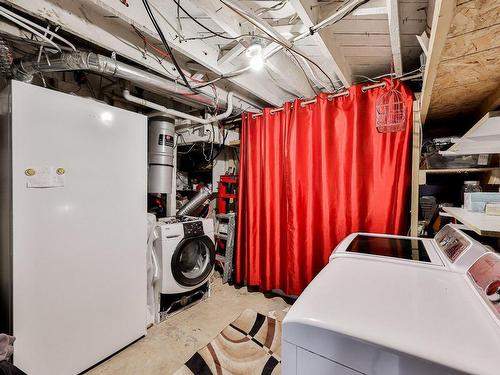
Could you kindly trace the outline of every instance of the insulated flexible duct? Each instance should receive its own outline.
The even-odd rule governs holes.
[[[36,60],[26,61],[22,61],[15,67],[14,72],[16,79],[27,81],[35,74],[41,72],[54,72],[84,70],[108,76],[124,79],[132,82],[136,85],[144,89],[160,94],[168,93],[178,95],[189,94],[190,90],[175,82],[124,63],[118,61],[112,58],[90,52],[76,51],[78,52],[66,52],[61,54],[56,58],[50,60],[50,63],[46,61],[37,62]],[[213,105],[214,96],[203,93],[196,95],[190,95],[189,98],[194,101],[207,105]]]
[[[207,199],[209,199],[212,194],[211,190],[207,188],[202,188],[192,199],[185,204],[177,211],[176,215],[178,216],[185,215],[189,215],[196,211]]]

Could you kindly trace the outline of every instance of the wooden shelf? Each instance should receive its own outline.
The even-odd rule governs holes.
[[[496,170],[500,170],[500,167],[485,167],[481,168],[463,168],[441,169],[419,169],[419,185],[425,185],[427,181],[427,174],[453,174],[478,173],[492,171]]]
[[[500,237],[500,216],[487,215],[484,213],[475,212],[471,212],[461,208],[455,207],[443,207],[443,210],[451,215],[456,219],[480,235],[498,237]]]

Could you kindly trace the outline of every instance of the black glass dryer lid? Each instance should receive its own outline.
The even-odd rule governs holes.
[[[346,251],[372,255],[384,256],[402,259],[426,262],[430,262],[430,259],[426,249],[421,240],[380,237],[363,235],[357,235],[349,245]]]

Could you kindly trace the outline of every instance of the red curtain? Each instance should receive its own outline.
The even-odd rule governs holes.
[[[349,87],[349,95],[328,100],[327,94],[319,94],[316,103],[301,106],[301,100],[285,104],[284,110],[272,113],[270,108],[265,109],[262,116],[243,115],[241,142],[241,156],[235,281],[258,287],[262,290],[280,289],[290,295],[298,295],[324,266],[336,245],[350,233],[359,231],[398,234],[405,234],[407,229],[409,188],[411,173],[410,167],[412,123],[412,92],[398,80],[393,82],[395,88],[402,92],[406,107],[406,131],[393,133],[379,133],[376,128],[375,103],[378,97],[390,89],[391,82],[387,81],[385,87],[372,89],[362,92],[360,85]]]

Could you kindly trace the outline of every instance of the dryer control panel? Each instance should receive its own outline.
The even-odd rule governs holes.
[[[183,223],[184,236],[187,238],[195,237],[203,235],[204,233],[203,223],[200,221],[191,221],[193,222],[189,222]]]
[[[468,271],[468,275],[478,292],[486,303],[488,304],[498,319],[500,319],[500,256],[492,252],[488,252],[481,257],[472,265]]]
[[[464,251],[468,249],[472,244],[472,243],[463,233],[451,226],[447,225],[439,231],[435,237],[435,241],[440,249],[446,256],[451,263],[455,263],[458,258],[462,255]]]
[[[450,263],[450,270],[464,274],[469,280],[471,285],[478,293],[485,303],[496,317],[500,325],[500,255],[490,250],[485,246],[462,231],[460,226],[448,224],[437,233],[434,239],[435,244],[444,255]]]

